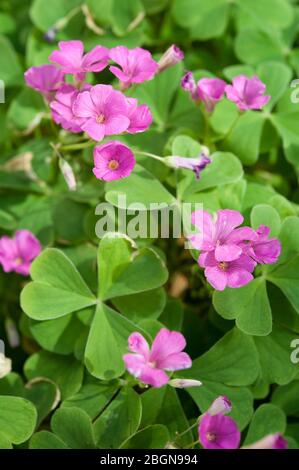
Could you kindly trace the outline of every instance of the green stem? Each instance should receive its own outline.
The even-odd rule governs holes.
[[[184,431],[181,433],[176,435],[176,437],[175,441],[179,438],[187,433],[196,426],[198,426],[198,419],[196,422]]]
[[[88,141],[80,143],[67,145],[58,147],[60,151],[61,150],[66,150],[64,151],[71,150],[78,150],[90,147],[95,145],[96,144],[95,141],[91,140],[88,140]]]
[[[165,163],[163,158],[151,153],[140,151],[136,149],[136,150],[134,151],[140,155],[147,156],[161,162],[165,164]]]
[[[213,140],[214,143],[217,142],[225,140],[230,137],[231,134],[238,122],[242,114],[242,113],[239,112],[228,131],[222,136],[217,138]]]

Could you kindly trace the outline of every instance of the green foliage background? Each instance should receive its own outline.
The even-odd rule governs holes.
[[[5,104],[0,104],[0,233],[12,233],[19,228],[28,228],[38,237],[46,249],[33,265],[30,284],[14,274],[0,273],[0,336],[7,344],[6,355],[13,358],[13,372],[0,381],[0,448],[22,447],[39,448],[164,448],[168,441],[185,448],[197,437],[190,432],[176,439],[220,393],[232,399],[234,417],[243,433],[243,442],[247,445],[269,433],[282,432],[288,437],[289,447],[299,447],[299,365],[291,362],[291,342],[299,336],[299,223],[298,219],[299,129],[299,106],[296,102],[296,87],[289,86],[299,73],[299,6],[296,0],[19,0],[0,0],[0,77],[5,83]],[[81,39],[88,50],[97,44],[109,46],[147,47],[157,57],[174,42],[185,52],[185,61],[134,90],[134,95],[150,106],[154,119],[151,130],[144,134],[122,138],[137,149],[162,155],[193,155],[200,142],[209,146],[214,155],[213,163],[205,171],[199,183],[183,171],[176,179],[172,171],[137,154],[138,165],[128,179],[105,185],[92,176],[92,150],[63,153],[73,168],[78,181],[78,191],[69,191],[59,171],[57,158],[50,144],[59,141],[66,145],[74,143],[75,137],[55,128],[40,96],[24,84],[23,73],[29,67],[46,63],[48,56],[57,46],[57,40]],[[239,210],[254,228],[263,223],[270,226],[272,235],[280,238],[284,250],[277,264],[260,269],[253,282],[243,288],[212,293],[191,255],[175,240],[138,239],[136,248],[123,238],[98,240],[94,234],[96,204],[105,200],[115,205],[119,192],[127,194],[128,201],[152,202],[203,202],[208,211],[226,208]],[[140,331],[150,340],[163,325],[183,332],[187,339],[187,350],[194,360],[192,369],[177,375],[202,380],[203,386],[178,393],[169,387],[135,392],[121,360],[130,331]],[[225,99],[216,107],[208,130],[201,112],[179,87],[184,68],[195,71],[197,77],[215,75],[229,81],[237,74],[256,75],[264,81],[272,98],[263,111],[249,111],[237,119],[236,107]],[[177,299],[169,295],[177,272],[187,278],[189,288]],[[20,347],[11,348],[8,341],[14,327],[20,334]],[[52,44],[43,35],[54,26],[59,30]],[[100,76],[103,83],[111,82],[111,75],[106,71]]]

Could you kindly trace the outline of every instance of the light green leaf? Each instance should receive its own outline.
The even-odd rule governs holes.
[[[169,440],[169,435],[167,427],[159,424],[154,424],[156,425],[149,426],[139,431],[126,440],[121,446],[122,449],[164,449]]]
[[[80,408],[70,407],[57,409],[51,420],[51,427],[53,432],[69,447],[73,449],[92,449],[96,448],[94,432],[91,420],[87,413]]]
[[[0,429],[6,440],[11,442],[14,444],[20,444],[30,438],[35,428],[37,417],[37,412],[33,404],[29,401],[19,397],[9,396],[0,396]]]
[[[279,234],[281,226],[281,222],[280,217],[277,211],[272,207],[266,204],[259,204],[254,206],[251,212],[250,218],[251,222],[251,226],[256,229],[261,225],[265,225],[271,228],[270,235],[272,237],[277,237]]]
[[[276,406],[271,404],[262,404],[256,411],[253,417],[245,440],[243,445],[248,445],[253,443],[257,441],[270,434],[277,433],[284,433],[286,428],[286,418],[282,410]]]

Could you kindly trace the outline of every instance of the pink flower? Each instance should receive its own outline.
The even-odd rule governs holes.
[[[72,109],[75,116],[81,118],[85,118],[81,128],[93,139],[99,141],[103,139],[107,135],[119,134],[127,130],[130,125],[130,121],[127,115],[127,102],[125,96],[120,92],[114,90],[112,86],[108,85],[96,85],[88,91],[84,91],[78,95],[74,102]]]
[[[231,85],[227,85],[225,89],[226,95],[229,100],[235,102],[240,110],[260,109],[270,101],[270,96],[264,94],[266,87],[264,83],[256,76],[249,78],[243,75],[241,75],[234,78]]]
[[[239,446],[241,436],[235,421],[231,418],[220,413],[215,415],[210,415],[209,413],[205,413],[201,418],[198,430],[200,442],[205,449],[237,449]]]
[[[141,48],[128,49],[124,46],[118,46],[110,50],[110,58],[122,68],[114,66],[110,66],[109,70],[121,81],[123,88],[128,88],[133,83],[140,83],[153,78],[158,69],[158,64],[152,58],[151,53]]]
[[[70,41],[60,41],[58,45],[60,50],[52,52],[49,57],[49,60],[59,65],[63,73],[75,74],[78,80],[84,80],[86,72],[101,72],[108,64],[109,54],[109,50],[102,46],[97,46],[88,53],[84,55],[84,47],[82,42],[78,40],[74,40]]]
[[[139,106],[137,100],[133,98],[127,98],[127,115],[130,120],[130,124],[127,130],[127,132],[132,134],[145,131],[151,125],[152,121],[152,116],[150,110],[148,106],[143,104]]]
[[[184,54],[179,48],[179,47],[174,44],[168,48],[164,54],[163,54],[158,63],[158,72],[161,72],[175,65],[184,59]]]
[[[230,413],[232,409],[232,405],[231,402],[228,397],[224,396],[219,396],[214,400],[212,404],[207,411],[211,416],[219,414],[226,414]]]
[[[76,117],[73,112],[72,108],[75,100],[81,91],[90,89],[91,86],[87,84],[80,90],[73,86],[69,84],[65,84],[58,90],[53,100],[50,104],[51,109],[53,118],[56,123],[61,125],[62,128],[74,133],[82,132],[81,124],[84,124],[84,119]]]
[[[217,102],[220,101],[224,94],[225,90],[226,84],[223,80],[216,78],[203,78],[198,81],[197,87],[197,91],[199,99],[203,101],[205,105],[207,112],[212,112]]]
[[[250,240],[256,237],[254,230],[249,227],[244,227],[236,229],[244,220],[243,216],[237,211],[226,209],[217,211],[217,218],[215,222],[210,214],[203,210],[197,211],[192,214],[192,222],[200,230],[200,234],[191,235],[189,238],[194,247],[205,252],[214,252],[215,261],[222,262],[222,261],[229,262],[237,259],[242,253],[242,248],[239,244],[245,240]]]
[[[181,80],[181,85],[182,89],[188,92],[193,100],[197,101],[199,98],[198,99],[197,85],[193,75],[192,72],[189,71],[185,73]]]
[[[27,85],[32,88],[39,92],[49,101],[53,98],[55,93],[60,87],[64,82],[64,75],[58,68],[51,64],[41,65],[43,66],[32,67],[26,71],[24,75]]]
[[[249,283],[253,278],[252,272],[253,272],[257,263],[248,256],[241,254],[237,259],[230,261],[219,261],[215,259],[214,252],[205,252],[200,255],[198,262],[200,266],[205,268],[204,273],[209,283],[217,290],[223,291],[227,287],[236,288],[241,287]]]
[[[250,445],[243,447],[245,449],[287,449],[288,445],[287,441],[283,437],[280,433],[276,433],[265,436],[265,437]]]
[[[130,335],[128,339],[128,344],[129,350],[134,354],[125,354],[123,357],[127,370],[142,382],[159,388],[169,382],[169,378],[165,371],[172,371],[189,368],[191,367],[192,363],[191,359],[187,353],[181,351],[186,347],[186,342],[184,336],[180,333],[162,328],[157,335],[150,350],[148,343],[142,335],[136,332]]]
[[[9,272],[14,271],[25,276],[29,274],[30,265],[33,259],[38,256],[42,249],[39,241],[29,230],[18,230],[13,238],[6,236],[0,237],[0,264],[2,265],[4,272]]]
[[[245,249],[248,255],[249,255],[257,262],[263,264],[271,264],[275,263],[280,255],[281,251],[281,245],[278,239],[276,238],[269,239],[270,228],[264,225],[260,225],[256,232],[257,238],[249,243]]]
[[[196,158],[191,158],[175,156],[171,157],[164,157],[165,163],[174,168],[179,168],[191,170],[195,173],[197,179],[200,179],[201,173],[211,161],[203,152]]]
[[[94,148],[94,161],[95,167],[93,168],[93,172],[96,178],[108,181],[116,180],[127,177],[131,174],[136,162],[132,151],[120,141],[112,141]]]

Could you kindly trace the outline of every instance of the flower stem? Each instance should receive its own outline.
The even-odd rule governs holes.
[[[81,143],[73,144],[62,146],[59,147],[60,150],[78,150],[90,147],[94,145],[95,145],[95,141],[91,140],[89,140]]]
[[[165,164],[166,163],[162,160],[164,160],[163,158],[151,153],[140,151],[136,149],[135,152],[139,154],[140,155],[147,156],[154,159],[159,161]]]

